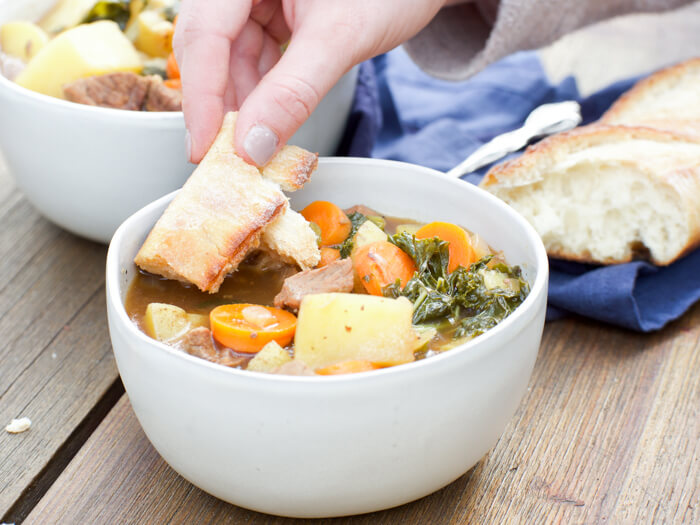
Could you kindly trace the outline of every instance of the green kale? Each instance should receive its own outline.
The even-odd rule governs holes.
[[[390,297],[405,296],[414,304],[413,323],[440,323],[441,331],[452,333],[454,337],[476,336],[494,326],[510,314],[529,294],[529,284],[524,280],[518,267],[510,267],[501,263],[489,266],[492,256],[488,256],[471,265],[469,269],[458,267],[453,273],[448,272],[449,253],[448,243],[437,238],[427,239],[417,239],[412,235],[405,232],[391,236],[388,240],[403,250],[415,261],[417,271],[402,290],[398,281],[384,288],[384,295]],[[484,281],[485,273],[494,271],[502,273],[500,281],[505,285],[489,288]]]
[[[171,5],[167,7],[163,10],[163,14],[168,21],[173,22],[175,18],[178,14],[180,10],[181,1],[177,0]]]
[[[145,64],[141,72],[142,76],[148,76],[155,75],[159,76],[163,79],[167,78],[166,70],[161,67],[157,65],[151,64]]]
[[[96,2],[92,8],[81,23],[89,23],[101,20],[110,20],[116,22],[123,32],[130,18],[130,7],[129,9],[130,0],[123,0],[115,1],[106,0]]]
[[[354,244],[354,237],[359,227],[369,219],[366,216],[358,212],[354,212],[348,215],[349,220],[350,219],[352,226],[351,230],[348,236],[340,246],[340,252],[341,258],[345,258],[351,255]]]

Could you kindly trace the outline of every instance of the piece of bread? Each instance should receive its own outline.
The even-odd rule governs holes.
[[[643,127],[591,125],[550,137],[531,147],[520,157],[492,168],[481,182],[481,187],[499,197],[518,211],[533,225],[542,238],[549,254],[555,257],[585,262],[607,263],[622,263],[637,258],[647,258],[659,265],[667,265],[700,244],[700,141],[691,137]]]
[[[600,123],[651,127],[686,134],[700,138],[700,56],[659,71],[640,81],[616,101],[600,119]]]
[[[265,165],[262,170],[263,176],[279,184],[284,191],[292,192],[301,188],[309,179],[311,175],[316,169],[318,162],[318,155],[296,146],[287,145]]]
[[[226,275],[235,269],[249,251],[259,245],[263,229],[287,209],[289,203],[277,184],[264,178],[258,169],[247,163],[235,153],[233,142],[236,113],[229,113],[225,117],[222,127],[211,148],[151,231],[134,260],[139,267],[149,272],[196,285],[200,290],[215,293]]]
[[[304,217],[290,208],[288,208],[264,229],[262,239],[262,244],[264,248],[276,253],[288,262],[294,262],[303,270],[314,268],[320,261],[320,251],[318,246],[316,233],[312,229]]]

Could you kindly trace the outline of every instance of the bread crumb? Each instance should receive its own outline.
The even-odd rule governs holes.
[[[28,417],[24,417],[17,419],[12,419],[9,425],[7,425],[5,429],[8,433],[15,434],[24,432],[30,429],[31,425],[31,421]]]

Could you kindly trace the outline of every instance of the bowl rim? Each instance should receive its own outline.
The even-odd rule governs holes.
[[[537,273],[528,296],[522,304],[510,315],[493,328],[465,343],[430,358],[372,371],[332,376],[298,376],[266,373],[230,368],[195,357],[150,337],[140,330],[128,316],[119,292],[119,285],[122,272],[118,261],[125,235],[130,231],[134,222],[172,199],[179,190],[174,191],[148,204],[127,218],[117,229],[110,242],[107,255],[105,280],[108,315],[115,314],[116,319],[110,319],[110,325],[114,322],[124,326],[129,336],[175,358],[209,370],[213,373],[237,378],[244,381],[280,383],[313,383],[315,388],[320,384],[343,384],[349,381],[385,381],[389,376],[393,377],[402,374],[408,374],[427,367],[435,368],[466,353],[465,360],[471,362],[481,359],[490,347],[489,342],[507,332],[511,326],[527,322],[528,317],[533,319],[543,294],[546,305],[549,268],[547,254],[541,239],[532,225],[512,208],[492,194],[476,186],[433,169],[401,161],[367,158],[343,157],[320,157],[319,165],[351,164],[359,167],[371,165],[392,166],[406,168],[440,180],[449,185],[466,185],[481,197],[488,200],[504,214],[524,228],[528,243],[534,246]]]

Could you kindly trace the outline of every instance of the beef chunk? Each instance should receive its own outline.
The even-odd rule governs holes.
[[[140,111],[149,90],[150,82],[148,78],[129,72],[119,72],[83,78],[67,84],[63,86],[64,94],[67,100],[88,105]]]
[[[193,329],[186,333],[180,341],[180,346],[183,350],[191,355],[216,363],[226,366],[235,367],[241,365],[246,359],[239,356],[235,356],[230,349],[226,348],[219,350],[214,343],[211,332],[207,327],[199,327]]]
[[[348,258],[335,261],[318,269],[302,271],[285,279],[281,290],[273,300],[276,307],[286,307],[294,310],[298,309],[302,299],[305,295],[312,294],[338,292],[351,292],[354,285],[353,268],[352,261]]]
[[[146,97],[144,108],[147,111],[181,111],[182,107],[182,93],[178,90],[170,88],[164,85],[159,76],[149,77],[150,81],[150,88]]]
[[[381,216],[381,214],[375,210],[363,205],[359,204],[343,210],[347,215],[357,212],[363,215],[368,216]]]
[[[161,78],[157,76],[144,77],[130,72],[119,72],[83,78],[65,85],[63,88],[66,99],[73,102],[89,105],[138,111],[144,109],[148,111],[181,111],[182,95],[180,91],[166,87]]]

